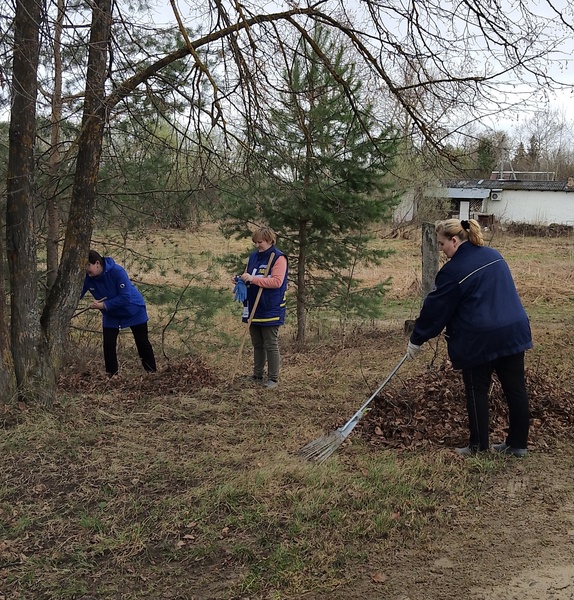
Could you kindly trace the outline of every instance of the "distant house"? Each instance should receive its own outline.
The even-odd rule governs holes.
[[[557,181],[518,179],[494,179],[464,180],[444,182],[441,186],[430,188],[424,191],[422,200],[426,202],[434,198],[441,198],[450,200],[450,215],[462,218],[475,218],[484,225],[508,222],[541,225],[558,224],[574,226],[574,177],[569,177],[567,181]],[[406,193],[395,212],[394,221],[408,221],[417,217],[419,201],[415,193]]]

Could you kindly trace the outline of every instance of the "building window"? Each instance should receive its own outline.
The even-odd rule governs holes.
[[[482,212],[482,199],[471,199],[470,202],[470,213],[478,213]]]

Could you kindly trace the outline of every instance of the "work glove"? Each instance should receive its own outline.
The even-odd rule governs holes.
[[[247,289],[246,285],[240,278],[236,276],[236,283],[233,291],[234,293],[234,300],[240,303],[244,303],[247,297]]]
[[[407,355],[410,360],[412,360],[420,353],[422,349],[420,345],[416,345],[409,341],[407,347]]]

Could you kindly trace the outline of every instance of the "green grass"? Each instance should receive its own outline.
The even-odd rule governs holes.
[[[153,564],[203,565],[221,557],[241,573],[230,587],[229,598],[244,594],[265,595],[271,590],[294,593],[318,578],[331,582],[343,581],[356,563],[364,559],[368,548],[399,535],[403,538],[415,535],[427,526],[448,524],[450,517],[444,503],[466,504],[478,494],[482,475],[496,466],[472,461],[461,464],[440,454],[357,453],[349,462],[336,456],[320,467],[304,463],[275,450],[258,466],[243,448],[237,449],[241,469],[220,468],[224,458],[216,449],[213,456],[175,455],[171,444],[187,435],[178,422],[166,427],[151,440],[142,426],[130,430],[98,423],[71,431],[71,423],[87,421],[88,411],[80,404],[68,406],[65,424],[38,414],[3,440],[0,450],[15,468],[6,473],[12,482],[26,478],[35,490],[22,494],[5,489],[2,513],[12,507],[9,526],[4,528],[3,537],[13,541],[16,550],[34,558],[20,563],[11,575],[11,588],[25,589],[40,596],[60,599],[78,597],[92,587],[90,572],[102,568],[108,573],[130,567],[153,579],[148,558],[153,555]],[[42,452],[42,461],[30,460],[26,439]],[[102,590],[114,582],[101,581]]]
[[[240,468],[227,468],[220,447],[211,456],[175,455],[171,444],[186,437],[178,421],[150,440],[145,429],[90,425],[67,436],[67,428],[55,420],[40,418],[41,428],[23,424],[0,450],[14,464],[22,467],[7,474],[13,481],[26,476],[30,483],[49,477],[46,488],[36,485],[36,493],[7,494],[13,507],[11,523],[3,535],[15,543],[17,551],[34,557],[21,563],[11,576],[11,588],[27,589],[30,594],[60,599],[78,597],[93,585],[90,573],[103,568],[109,579],[99,584],[108,594],[119,570],[134,569],[152,583],[154,564],[180,564],[184,569],[223,559],[238,575],[229,588],[227,597],[269,597],[270,592],[294,594],[320,582],[342,583],[370,551],[389,540],[413,538],[426,528],[449,525],[453,506],[466,506],[478,497],[484,477],[504,466],[494,461],[473,459],[461,463],[442,452],[397,454],[389,450],[373,454],[359,447],[346,461],[336,455],[327,463],[318,467],[284,455],[280,449],[272,450],[260,465],[242,446],[235,450]],[[43,460],[39,463],[28,460],[28,446],[14,441],[29,429],[35,446],[42,449]],[[77,404],[75,416],[68,411],[68,424],[88,417],[82,406]],[[169,585],[184,586],[176,574]],[[71,462],[80,461],[70,472]]]

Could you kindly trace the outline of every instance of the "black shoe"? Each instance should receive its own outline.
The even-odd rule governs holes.
[[[462,456],[471,456],[475,455],[478,451],[476,447],[467,446],[465,447],[455,448],[456,453]]]
[[[480,450],[478,447],[474,446],[465,446],[467,447],[455,448],[456,453],[462,456],[474,456],[478,454],[486,452],[486,450]]]
[[[498,453],[501,453],[511,455],[522,458],[522,457],[526,456],[527,452],[527,448],[514,448],[510,446],[504,442],[502,443],[493,445],[493,450]]]

